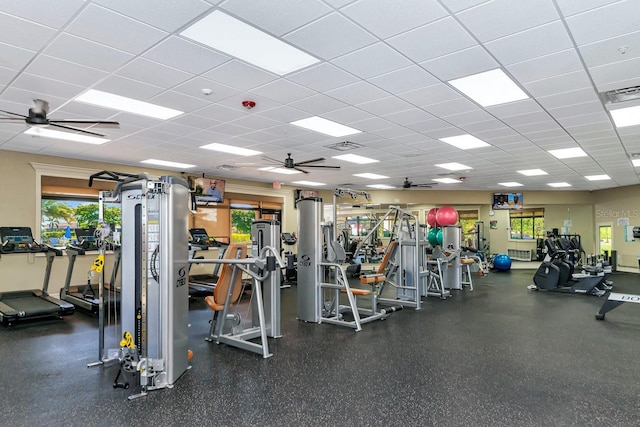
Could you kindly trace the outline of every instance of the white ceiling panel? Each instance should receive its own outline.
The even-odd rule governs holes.
[[[385,98],[382,98],[357,105],[357,107],[374,115],[384,116],[401,111],[409,110],[413,108],[412,105],[394,96],[390,96]]]
[[[94,87],[95,89],[143,101],[147,100],[163,91],[164,90],[160,87],[143,83],[139,81],[129,79],[121,76],[111,75],[99,83]]]
[[[332,90],[325,92],[330,96],[346,103],[354,105],[382,98],[388,96],[388,93],[368,83],[363,81]]]
[[[636,71],[640,65],[640,57],[636,57],[623,62],[617,62],[590,68],[591,76],[599,91],[603,92],[605,91],[640,85],[640,77]]]
[[[619,36],[624,34],[638,31],[638,3],[634,0],[629,0],[618,2],[596,9],[572,16],[566,19],[567,24],[577,44],[581,45]]]
[[[254,89],[253,92],[260,96],[272,99],[277,102],[285,104],[305,98],[316,94],[316,92],[300,85],[284,79],[279,79]]]
[[[397,3],[384,0],[360,0],[341,10],[344,14],[374,34],[382,39],[387,38],[422,25],[426,22],[430,22],[447,16],[447,12],[434,0],[404,0],[399,8]]]
[[[85,90],[82,86],[60,82],[42,77],[24,73],[13,81],[13,87],[30,91],[33,93],[36,98],[39,98],[51,96],[62,98],[73,98],[75,97]]]
[[[166,107],[175,109],[186,112],[191,112],[199,109],[205,106],[209,105],[209,103],[204,97],[198,98],[171,91],[165,91],[149,100],[149,102]]]
[[[524,100],[488,107],[486,109],[488,112],[499,118],[501,118],[531,113],[542,111],[541,107],[539,106],[537,102],[531,99]]]
[[[134,80],[162,87],[172,87],[184,82],[194,76],[192,74],[154,62],[144,58],[137,58],[118,70],[116,74]]]
[[[460,20],[480,41],[485,42],[502,37],[559,19],[558,15],[551,0],[543,0],[520,2],[515,2],[511,0],[495,0],[455,14]]]
[[[47,42],[51,40],[56,33],[54,29],[0,12],[0,28],[2,28],[2,32],[0,32],[0,43],[2,43],[17,47],[34,51],[38,51],[44,47]]]
[[[472,36],[467,32],[451,17],[448,17],[388,39],[386,42],[408,57],[416,62],[421,62],[457,51],[463,49],[474,46],[476,43]],[[446,37],[442,37],[441,34],[446,34]]]
[[[172,88],[173,91],[196,97],[203,97],[209,102],[213,102],[228,98],[237,94],[240,90],[200,77],[196,77]],[[205,95],[202,91],[204,89],[208,89],[212,91],[209,95]]]
[[[305,50],[315,56],[328,60],[332,59],[374,43],[376,40],[373,36],[338,13],[332,13],[283,37],[295,46]]]
[[[403,111],[393,112],[384,116],[385,118],[398,124],[403,125],[424,121],[433,118],[432,115],[420,109],[413,108]]]
[[[16,75],[16,71],[7,68],[1,67],[0,68],[0,85],[3,87],[0,87],[0,94],[2,90]]]
[[[66,29],[69,33],[82,37],[128,52],[135,54],[141,53],[166,37],[167,33],[150,26],[126,17],[96,5],[90,4],[73,21]]]
[[[486,47],[502,64],[507,65],[554,53],[563,50],[569,49],[573,47],[572,42],[564,26],[561,21],[558,20],[494,40],[485,44]],[[527,46],[527,49],[523,49],[522,46]]]
[[[222,84],[243,90],[248,90],[262,85],[277,79],[276,75],[236,60],[232,60],[206,73],[202,74],[202,77],[209,79]]]
[[[492,116],[480,109],[475,110],[469,111],[461,113],[457,113],[452,115],[442,116],[445,120],[453,125],[458,126],[468,125],[476,123],[492,123],[493,125],[488,127],[492,129],[498,128],[503,126],[496,126],[497,121],[491,121]]]
[[[417,87],[424,87],[438,83],[437,79],[422,68],[412,64],[411,66],[404,68],[382,75],[371,78],[369,81],[382,89],[395,94],[415,89]]]
[[[328,96],[319,94],[297,101],[290,103],[289,106],[296,109],[308,112],[312,115],[322,115],[331,111],[345,108],[347,104]]]
[[[603,6],[613,3],[620,0],[556,0],[564,16],[569,16],[573,15]]]
[[[441,80],[446,81],[498,68],[499,64],[488,54],[485,48],[479,46],[475,46],[470,48],[465,49],[427,61],[419,64]]]
[[[7,44],[0,43],[0,63],[3,68],[7,68],[15,70],[20,70],[26,66],[35,56],[36,52],[18,47]]]
[[[490,0],[440,0],[440,4],[441,3],[453,13],[456,13],[463,10],[481,4]]]
[[[100,70],[65,61],[57,58],[45,55],[40,55],[26,68],[25,72],[36,75],[60,81],[87,87],[93,85],[97,82],[106,77],[107,73]]]
[[[249,2],[241,0],[227,0],[221,7],[235,16],[252,24],[265,31],[278,36],[281,36],[325,15],[332,11],[332,9],[318,0],[307,0],[303,2],[296,0],[280,0],[276,2],[267,0],[253,1]]]
[[[554,118],[559,119],[568,117],[579,116],[594,113],[602,112],[603,110],[602,104],[596,101],[594,102],[590,102],[550,109],[548,111]]]
[[[144,54],[144,57],[171,67],[195,74],[200,74],[212,69],[230,60],[231,58],[220,53],[179,37],[171,36],[156,45]]]
[[[54,28],[60,28],[64,26],[72,16],[86,4],[84,0],[58,0],[54,2],[46,1],[38,1],[38,2],[15,0],[4,0],[2,3],[2,12],[13,15],[44,25]]]
[[[102,5],[112,10],[169,32],[175,31],[210,8],[209,4],[200,0],[182,0],[178,2],[168,2],[162,7],[157,7],[157,0],[138,0],[134,1],[122,0],[94,0],[94,2]]]
[[[383,74],[411,65],[411,62],[405,57],[384,43],[377,43],[335,59],[330,61],[335,65],[357,76],[365,79]]]
[[[566,92],[537,98],[540,103],[544,108],[549,109],[557,108],[569,105],[579,104],[587,102],[599,102],[599,98],[595,91],[591,88],[585,88]]]
[[[592,67],[628,60],[640,57],[640,31],[635,32],[585,45],[579,47],[579,50],[587,66]]]
[[[508,69],[520,83],[524,83],[564,74],[583,69],[582,64],[578,55],[574,50],[570,49],[545,56],[507,66]]]
[[[587,73],[585,70],[580,70],[569,73],[550,77],[539,80],[532,81],[523,84],[524,87],[530,95],[537,97],[548,96],[553,94],[566,92],[583,88],[592,87],[591,82]]]
[[[288,75],[287,78],[299,84],[303,85],[320,92],[326,91],[357,82],[358,78],[340,69],[329,63],[321,63],[321,64],[310,67],[299,72]]]
[[[397,95],[401,98],[413,104],[421,107],[438,103],[462,98],[462,95],[445,83],[442,83]]]
[[[43,53],[47,55],[52,56],[82,65],[110,72],[114,71],[135,57],[132,54],[97,43],[65,33],[58,36],[46,49]]]

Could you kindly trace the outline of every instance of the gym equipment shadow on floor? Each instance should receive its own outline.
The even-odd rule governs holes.
[[[190,302],[190,347],[194,352],[193,367],[178,380],[174,388],[150,393],[147,397],[131,402],[126,399],[132,390],[115,390],[111,387],[118,367],[87,369],[88,362],[95,361],[97,350],[97,319],[80,313],[58,321],[28,322],[0,330],[0,364],[4,389],[0,407],[4,425],[91,426],[142,425],[322,426],[326,425],[479,426],[537,426],[546,425],[605,426],[640,425],[640,363],[640,307],[630,303],[611,313],[603,323],[593,318],[605,299],[590,296],[528,291],[534,270],[514,270],[474,279],[474,291],[454,291],[451,299],[428,298],[420,312],[409,308],[393,314],[388,320],[367,324],[360,333],[333,325],[304,323],[296,320],[296,286],[282,291],[282,338],[268,341],[274,356],[268,359],[238,349],[206,342],[211,313],[199,299]],[[612,276],[616,292],[637,293],[638,274],[617,273]]]

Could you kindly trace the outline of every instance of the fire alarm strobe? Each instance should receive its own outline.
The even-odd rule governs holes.
[[[244,107],[248,109],[251,109],[255,107],[256,103],[254,101],[246,100],[244,101],[242,101],[243,108]]]

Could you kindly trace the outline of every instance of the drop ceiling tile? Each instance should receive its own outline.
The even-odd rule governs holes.
[[[482,122],[486,123],[491,122],[494,128],[498,127],[502,127],[505,125],[499,126],[495,125],[500,122],[493,120],[492,122],[493,117],[485,111],[480,109],[449,115],[442,117],[446,121],[456,126],[468,125],[470,124]]]
[[[510,0],[495,0],[461,12],[456,15],[463,25],[471,31],[480,41],[485,42],[502,37],[559,19],[558,15],[551,0],[541,0],[533,2],[514,2]]]
[[[563,15],[567,17],[579,13],[584,12],[588,10],[598,8],[620,0],[556,0],[561,10]]]
[[[218,121],[223,123],[232,121],[238,119],[243,118],[246,114],[246,110],[242,111],[232,108],[217,104],[211,104],[193,113],[196,115],[204,117]]]
[[[333,64],[351,73],[364,79],[383,74],[411,65],[409,60],[387,45],[383,43],[376,43],[332,60]]]
[[[407,67],[385,74],[368,79],[369,82],[384,90],[394,94],[404,92],[418,88],[424,87],[438,83],[438,80],[422,68],[414,65]]]
[[[327,95],[351,105],[355,105],[389,96],[388,93],[364,81],[345,86],[326,92]]]
[[[166,37],[167,33],[142,23],[90,3],[73,21],[67,28],[66,32],[82,37],[128,52],[135,54],[141,53]]]
[[[132,54],[78,37],[66,33],[62,33],[42,52],[47,55],[56,57],[67,61],[109,72],[114,71],[133,58]]]
[[[235,16],[267,32],[277,36],[281,36],[323,16],[332,11],[332,9],[318,0],[310,0],[302,2],[298,0],[282,0],[275,2],[268,1],[248,2],[241,0],[226,0],[221,8]]]
[[[622,1],[572,16],[565,20],[577,44],[581,45],[619,36],[628,33],[638,31],[638,3],[633,1]]]
[[[259,111],[255,114],[280,122],[288,123],[308,117],[309,115],[307,112],[294,108],[287,106],[278,106],[273,108],[265,110]]]
[[[347,104],[328,96],[319,94],[288,104],[290,107],[307,112],[313,115],[321,115],[331,111],[347,107]]]
[[[178,125],[183,125],[188,127],[192,127],[198,129],[204,129],[215,126],[221,124],[221,122],[212,118],[205,117],[192,114],[184,114],[173,119],[169,122],[163,122],[169,124],[174,123]]]
[[[357,107],[374,115],[382,116],[398,112],[413,109],[412,105],[394,96],[390,96],[385,98],[382,98],[364,103],[358,104]]]
[[[447,12],[435,0],[404,0],[401,6],[395,3],[384,0],[360,0],[344,8],[341,12],[381,39],[387,38],[447,16]]]
[[[139,100],[145,101],[162,92],[162,88],[157,86],[146,84],[139,81],[129,79],[121,76],[111,75],[95,85],[95,89]]]
[[[118,70],[116,74],[127,78],[162,87],[169,88],[184,82],[194,75],[177,69],[162,65],[144,58],[137,58]]]
[[[451,100],[462,98],[460,94],[445,83],[440,83],[435,85],[434,85],[403,93],[398,94],[399,97],[417,106],[421,107]]]
[[[52,2],[39,2],[36,6],[31,2],[26,2],[18,0],[6,0],[2,2],[2,12],[13,15],[44,25],[55,28],[62,28],[74,14],[85,4],[85,0],[63,0]]]
[[[592,85],[588,75],[584,70],[579,70],[573,72],[533,81],[523,84],[524,88],[532,95],[536,97],[546,96],[584,88],[591,88]]]
[[[232,60],[223,64],[208,72],[201,75],[203,77],[222,84],[243,90],[249,90],[275,80],[279,77],[270,73],[236,60]]]
[[[554,53],[563,50],[573,48],[573,45],[562,22],[558,20],[542,25],[486,43],[485,46],[495,57],[502,64],[507,65]]]
[[[148,51],[144,53],[144,57],[171,67],[195,74],[201,74],[231,60],[231,58],[213,50],[176,36],[171,36],[156,45]]]
[[[356,0],[325,0],[325,3],[327,3],[333,7],[337,9],[341,8],[351,3]]]
[[[281,78],[271,82],[252,90],[252,93],[268,98],[280,103],[285,104],[305,98],[316,94],[316,92],[297,84]]]
[[[591,88],[585,88],[562,93],[555,94],[550,96],[538,97],[537,99],[544,108],[551,109],[594,101],[595,102],[599,101],[599,98],[595,91]]]
[[[200,97],[207,100],[209,102],[216,102],[238,94],[239,90],[201,77],[196,77],[172,88],[173,91],[196,97]],[[202,89],[208,89],[212,91],[208,96],[202,93]]]
[[[387,129],[393,127],[393,123],[383,118],[377,117],[374,117],[353,123],[353,127],[359,130],[367,132],[374,132],[383,129]]]
[[[449,128],[452,126],[444,121],[437,118],[432,118],[434,119],[425,120],[418,122],[412,123],[405,125],[408,128],[417,132],[428,132],[440,129]]]
[[[436,104],[432,104],[424,107],[426,111],[438,117],[451,115],[456,113],[460,113],[464,112],[473,111],[477,109],[477,105],[465,98],[456,99]]]
[[[108,74],[97,69],[91,68],[65,61],[46,55],[39,55],[27,68],[25,71],[31,74],[86,87],[91,86],[105,77]]]
[[[620,61],[624,61],[640,57],[640,32],[633,32],[621,36],[599,41],[579,47],[579,50],[587,66],[592,67],[614,63]],[[625,46],[629,49],[622,51],[617,49]]]
[[[640,57],[636,57],[628,60],[595,67],[590,67],[590,72],[594,82],[600,92],[633,86],[637,86],[640,82],[637,71],[640,64]]]
[[[20,70],[28,64],[36,54],[36,52],[3,43],[0,43],[0,60],[3,68],[8,68],[14,70]]]
[[[461,123],[457,121],[465,121],[464,117],[468,113],[464,113],[459,115],[448,116],[446,119],[451,122],[451,124],[458,126],[462,129],[471,134],[475,134],[476,132],[480,132],[493,130],[500,129],[506,126],[503,123],[497,120],[493,119],[487,121],[479,122]],[[471,117],[475,120],[476,112],[470,112]],[[459,120],[457,116],[460,116]]]
[[[166,31],[172,32],[188,23],[211,7],[208,3],[198,0],[183,0],[179,2],[158,2],[154,0],[139,0],[135,1],[119,0],[95,0],[94,2],[112,10]]]
[[[487,53],[485,49],[479,46],[475,46],[470,48],[465,49],[424,62],[419,63],[422,67],[441,80],[446,81],[498,68],[499,64]]]
[[[21,73],[12,84],[12,87],[29,91],[33,93],[37,99],[46,96],[53,96],[61,98],[73,98],[85,90],[82,86],[74,85],[53,80],[25,73]]]
[[[429,120],[433,118],[432,115],[420,109],[416,108],[412,108],[407,110],[395,112],[385,115],[385,119],[389,120],[400,125],[404,125]]]
[[[250,114],[235,120],[229,123],[236,125],[256,131],[263,130],[267,130],[270,128],[275,127],[281,124],[281,122],[257,115],[253,114]]]
[[[340,14],[334,12],[299,29],[292,32],[284,37],[285,40],[315,56],[328,60],[332,59],[373,43],[377,40],[364,30],[348,20]]]
[[[571,126],[564,126],[567,131],[568,132],[575,137],[580,136],[578,135],[588,134],[592,132],[607,131],[612,131],[613,127],[610,122],[598,122],[588,123]]]
[[[0,28],[2,28],[2,33],[0,33],[0,43],[34,51],[38,51],[44,47],[46,43],[52,39],[56,33],[54,29],[0,12]]]
[[[322,63],[289,75],[288,74],[287,79],[320,92],[324,92],[333,89],[353,83],[360,79],[340,69],[329,63]]]
[[[603,111],[604,109],[602,105],[598,100],[593,102],[583,103],[565,107],[561,107],[547,110],[554,118],[559,119],[568,117],[579,116],[592,113],[598,113]]]
[[[205,99],[188,96],[177,92],[169,91],[165,91],[149,100],[149,102],[166,107],[175,109],[186,112],[192,112],[210,104]]]
[[[582,63],[575,50],[569,49],[545,56],[517,63],[507,66],[508,69],[517,80],[522,84],[533,81],[565,74],[583,69]]]
[[[3,88],[0,88],[0,94],[2,90],[6,85],[10,81],[17,75],[16,71],[12,70],[8,68],[0,67],[0,84]]]
[[[476,43],[472,36],[465,31],[452,17],[447,17],[440,20],[388,39],[387,43],[408,57],[416,62],[421,62],[476,45]],[[441,34],[446,34],[447,36],[443,38]]]

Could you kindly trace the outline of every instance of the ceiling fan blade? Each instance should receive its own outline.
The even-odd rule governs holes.
[[[306,174],[309,174],[310,172],[299,168],[294,166],[292,169],[302,172]]]
[[[284,162],[266,156],[262,156],[263,159],[275,163],[279,165],[284,165]]]
[[[25,118],[27,118],[27,116],[11,112],[3,110],[0,110],[0,113],[8,114],[14,116],[20,117],[24,119]]]
[[[300,162],[295,163],[295,165],[305,165],[311,163],[323,161],[326,159],[324,158],[315,158],[317,159],[308,160]]]
[[[115,128],[119,127],[119,122],[115,121],[109,121],[75,120],[69,120],[62,119],[60,120],[49,120],[49,123],[63,125],[71,125],[76,127],[80,126],[89,126],[102,127]]]
[[[335,169],[339,169],[342,167],[338,166],[319,165],[305,165],[302,167],[307,168],[322,168]],[[298,166],[298,165],[299,164],[295,165]]]
[[[24,118],[15,117],[0,117],[0,121],[4,121],[19,122],[24,122]]]
[[[74,131],[79,133],[86,134],[98,137],[104,137],[105,135],[85,130],[77,128],[62,125],[54,123],[50,123],[50,125],[49,126],[66,129]]]

